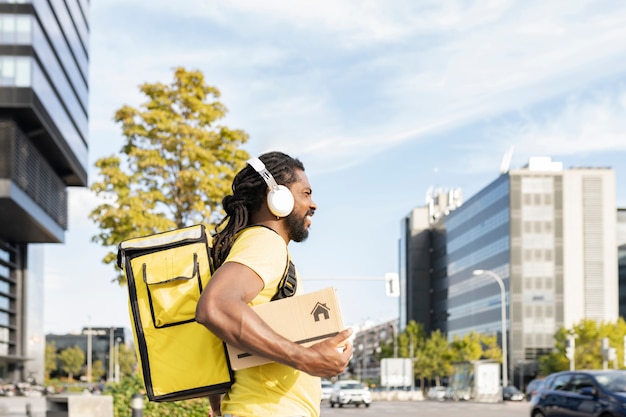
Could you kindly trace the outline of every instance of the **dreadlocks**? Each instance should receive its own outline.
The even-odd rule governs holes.
[[[215,228],[215,234],[213,238],[213,249],[212,256],[214,267],[217,268],[222,265],[229,253],[237,233],[244,228],[249,226],[250,214],[256,212],[261,206],[267,195],[267,185],[261,176],[248,164],[235,176],[232,186],[233,194],[223,198],[222,203],[226,215]],[[296,169],[304,171],[304,165],[298,160],[280,152],[268,152],[259,157],[278,184],[288,186],[297,181]],[[223,229],[219,230],[224,223],[226,224]]]

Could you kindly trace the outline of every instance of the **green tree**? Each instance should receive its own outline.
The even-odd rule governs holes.
[[[99,381],[105,376],[106,372],[103,361],[101,360],[97,360],[93,362],[91,371],[92,381],[95,382]]]
[[[423,345],[425,341],[425,333],[423,324],[411,320],[407,325],[403,332],[398,336],[398,344],[399,356],[405,358],[410,358],[415,359],[416,353]]]
[[[502,362],[502,351],[498,344],[496,335],[492,335],[480,334],[479,340],[481,345],[482,349],[481,359],[494,359]]]
[[[135,352],[133,349],[122,343],[119,347],[119,354],[120,376],[129,376],[134,374],[137,364],[137,360]]]
[[[79,374],[85,361],[85,354],[81,348],[77,346],[72,346],[74,347],[67,348],[60,352],[59,357],[61,364],[61,368],[68,376],[68,380],[73,380],[74,376]]]
[[[45,352],[45,380],[48,380],[50,378],[50,374],[58,369],[58,357],[56,345],[54,341],[46,343]]]
[[[481,335],[473,331],[461,337],[454,336],[450,345],[452,361],[456,362],[473,361],[481,359],[483,351],[481,340]]]
[[[452,375],[451,355],[448,342],[446,337],[439,329],[430,334],[423,347],[418,353],[416,364],[416,373],[423,379],[435,379],[435,384],[439,387],[441,377]]]
[[[570,362],[566,355],[567,337],[575,337],[574,363],[576,369],[601,369],[603,365],[602,339],[607,338],[610,347],[615,348],[617,358],[623,357],[624,353],[623,346],[626,333],[626,322],[620,317],[616,323],[599,323],[591,319],[584,319],[569,329],[562,327],[558,329],[554,336],[555,346],[551,353],[540,357],[540,372],[545,375],[555,372],[569,369]],[[611,363],[607,365],[613,368],[615,364]],[[617,366],[623,369],[623,364]]]
[[[249,136],[243,131],[216,124],[225,116],[227,109],[218,99],[221,95],[217,88],[206,85],[203,74],[198,71],[188,71],[180,67],[175,70],[172,84],[148,83],[140,85],[140,91],[148,98],[138,109],[125,105],[115,112],[115,121],[120,123],[125,140],[120,153],[99,159],[95,164],[99,171],[99,180],[93,183],[91,190],[105,201],[90,212],[90,219],[98,225],[100,230],[91,240],[112,249],[122,241],[130,238],[201,223],[214,224],[222,215],[221,199],[227,194],[234,175],[243,167],[250,155],[239,147],[247,142]],[[102,261],[108,265],[115,262],[116,253],[110,250]],[[125,284],[125,278],[118,272],[117,281]]]
[[[398,346],[399,356],[403,358],[410,358],[414,366],[414,378],[422,375],[418,371],[416,364],[419,359],[419,353],[422,350],[426,340],[426,337],[423,324],[411,320],[407,325],[403,332],[398,336]]]

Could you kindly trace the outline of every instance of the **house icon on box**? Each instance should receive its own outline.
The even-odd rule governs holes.
[[[323,303],[317,302],[310,314],[314,316],[315,323],[316,322],[320,321],[321,316],[323,316],[324,320],[328,320],[329,318],[329,314],[330,310],[327,306],[326,303]]]

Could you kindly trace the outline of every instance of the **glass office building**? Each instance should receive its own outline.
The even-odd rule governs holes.
[[[67,186],[87,186],[88,144],[88,78],[89,0],[0,0],[0,380],[13,382],[33,378],[40,382],[43,378],[45,342],[43,327],[43,259],[41,246],[34,244],[63,242],[67,223]]]
[[[438,329],[446,333],[449,339],[472,332],[496,334],[501,344],[502,336],[501,292],[496,280],[488,274],[474,275],[474,270],[486,270],[496,274],[504,282],[509,369],[515,373],[517,367],[524,367],[528,377],[536,368],[536,359],[554,347],[553,335],[560,326],[571,327],[584,318],[600,321],[615,321],[618,316],[618,285],[614,171],[606,168],[575,168],[564,170],[561,164],[553,162],[548,158],[532,158],[525,168],[505,172],[462,205],[441,211],[415,210],[403,220],[402,258],[406,272],[404,291],[410,299],[403,304],[405,321],[401,325],[412,319],[422,323],[427,331]],[[415,268],[416,263],[425,264],[426,268]]]

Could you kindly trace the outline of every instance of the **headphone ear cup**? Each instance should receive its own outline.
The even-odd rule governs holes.
[[[289,215],[293,209],[294,205],[294,199],[290,190],[285,185],[278,185],[278,186],[270,190],[267,196],[267,202],[270,212],[277,217],[285,217]]]

